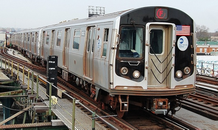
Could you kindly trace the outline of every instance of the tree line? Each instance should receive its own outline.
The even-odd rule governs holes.
[[[209,28],[204,25],[197,25],[196,28],[196,36],[199,42],[200,41],[210,41],[211,39],[210,40],[211,36],[218,36],[218,31],[214,32],[216,33],[211,33],[207,32],[209,31]]]

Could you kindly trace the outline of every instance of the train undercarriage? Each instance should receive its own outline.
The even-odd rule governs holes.
[[[167,115],[168,113],[175,114],[177,110],[175,110],[180,108],[180,99],[186,98],[189,95],[185,95],[167,96],[142,96],[122,95],[111,95],[106,91],[97,87],[78,77],[69,73],[66,71],[59,69],[59,76],[60,76],[67,81],[72,82],[73,82],[79,87],[90,97],[94,100],[99,103],[99,105],[102,109],[106,109],[108,108],[113,110],[116,111],[118,117],[122,118],[127,113],[128,113],[130,105],[136,106],[144,109],[150,111],[155,114],[160,114]]]

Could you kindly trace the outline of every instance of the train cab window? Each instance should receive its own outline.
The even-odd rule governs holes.
[[[80,40],[81,32],[80,30],[74,30],[73,44],[73,49],[79,49]]]
[[[48,46],[49,42],[49,32],[48,31],[45,33],[46,37],[46,43]]]
[[[61,36],[62,32],[63,31],[59,30],[57,32],[57,37],[56,46],[60,46],[61,44]]]
[[[102,56],[106,56],[107,51],[107,47],[109,35],[109,28],[105,28],[104,31],[104,36],[103,43],[103,47]]]
[[[132,26],[128,26],[126,27],[122,27],[121,29],[120,38],[120,42],[118,46],[119,50],[119,57],[126,58],[140,58],[142,57],[143,47],[143,27]]]
[[[150,53],[153,54],[161,54],[163,51],[163,30],[158,29],[154,29],[150,31]]]

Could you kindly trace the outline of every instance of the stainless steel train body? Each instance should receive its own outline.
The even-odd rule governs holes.
[[[27,52],[38,57],[44,64],[49,55],[54,55],[58,56],[58,62],[59,72],[65,80],[72,80],[87,90],[91,97],[93,97],[104,104],[108,104],[112,109],[116,109],[120,116],[122,117],[124,113],[128,111],[129,104],[140,106],[150,110],[155,113],[165,113],[171,109],[174,114],[177,103],[177,98],[194,92],[195,88],[194,84],[195,78],[195,36],[194,21],[185,13],[177,9],[166,7],[142,7],[144,8],[134,9],[108,14],[101,16],[96,16],[85,19],[78,20],[74,20],[23,32],[19,32],[14,36],[15,41],[19,40],[17,46]],[[32,38],[32,42],[25,39],[25,37]]]

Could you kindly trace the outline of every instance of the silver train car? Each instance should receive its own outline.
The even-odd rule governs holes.
[[[35,61],[46,65],[46,60],[49,55],[54,55],[58,56],[58,61],[59,75],[67,81],[74,81],[77,85],[82,87],[86,92],[103,106],[107,105],[116,110],[119,117],[122,117],[129,109],[130,104],[138,106],[157,114],[166,114],[170,111],[174,114],[179,103],[178,98],[184,98],[189,94],[195,92],[195,73],[196,69],[195,46],[195,27],[193,19],[188,15],[180,10],[169,7],[156,6],[133,9],[77,20],[73,20],[39,28],[26,30],[13,34],[12,39],[13,46],[16,46],[23,54],[27,55]]]

